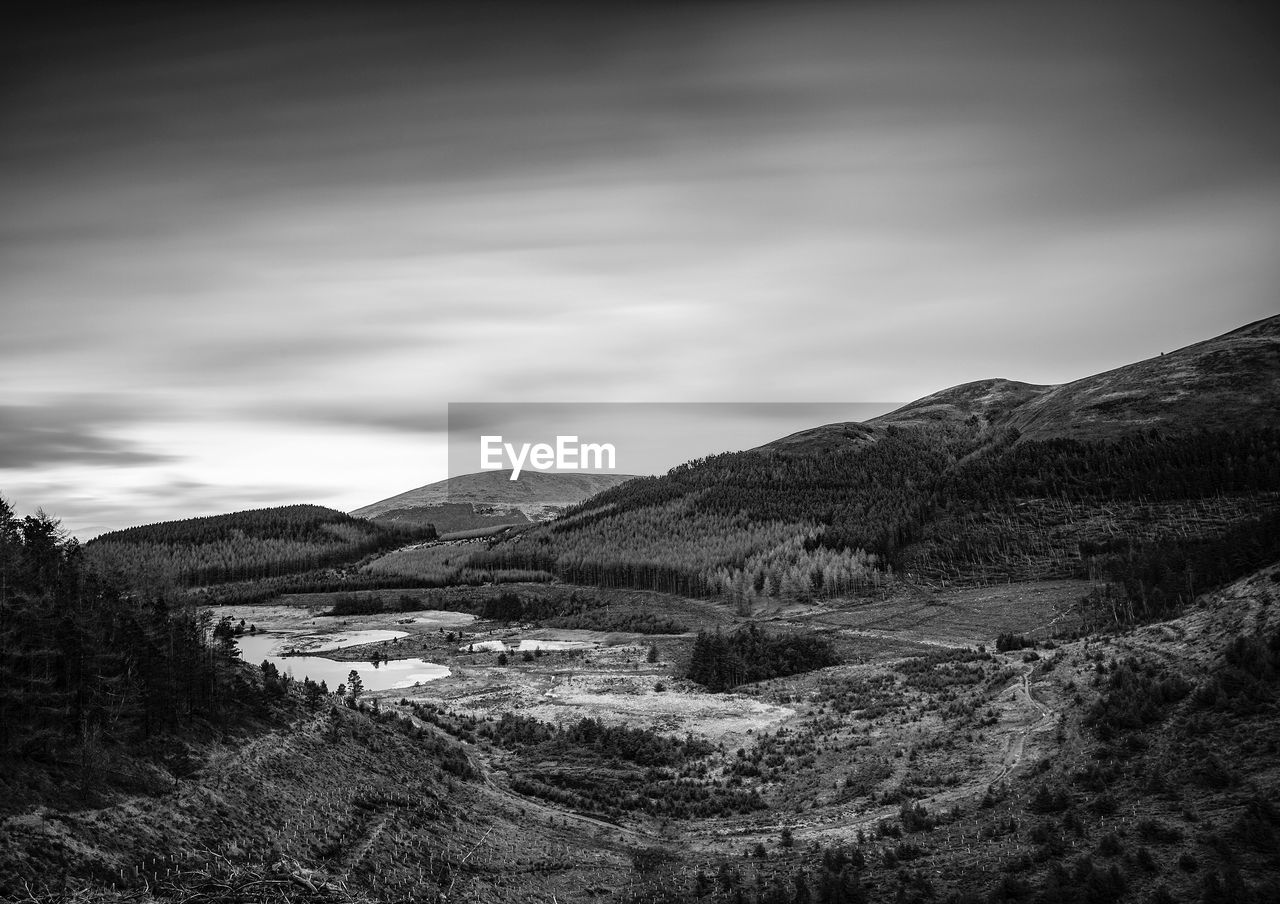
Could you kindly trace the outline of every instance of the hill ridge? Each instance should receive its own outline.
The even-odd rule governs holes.
[[[1202,429],[1228,429],[1269,424],[1280,427],[1280,315],[1270,316],[1166,353],[1059,384],[1037,384],[997,377],[963,383],[929,394],[867,421],[827,424],[782,437],[759,448],[774,451],[821,451],[833,447],[849,447],[877,441],[886,427],[956,424],[976,418],[981,426],[1018,429],[1021,440],[1073,439],[1111,439],[1151,427],[1182,434]]]
[[[526,515],[539,516],[550,506],[568,506],[581,502],[601,491],[633,479],[634,475],[599,473],[548,473],[524,470],[517,480],[511,481],[509,469],[478,472],[454,476],[403,492],[353,510],[350,514],[357,517],[373,518],[399,510],[408,510],[454,503],[508,506],[519,510]]]

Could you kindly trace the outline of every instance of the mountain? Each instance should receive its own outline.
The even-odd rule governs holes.
[[[1083,439],[1109,439],[1135,430],[1155,428],[1162,431],[1183,433],[1203,429],[1214,430],[1280,425],[1280,315],[1247,325],[1215,338],[1133,364],[1059,386],[1036,395],[1011,410],[1007,423],[1021,431],[1024,440],[1064,437]]]
[[[1280,425],[1280,316],[1273,316],[1175,351],[1061,385],[1039,385],[997,378],[972,382],[944,389],[863,423],[841,423],[812,428],[768,443],[760,448],[787,453],[828,451],[876,441],[887,427],[913,427],[971,422],[984,427],[1018,429],[1022,441],[1066,438],[1086,440],[1111,439],[1139,430],[1154,429],[1170,433]]]
[[[990,379],[952,387],[864,423],[829,424],[783,437],[757,449],[713,456],[608,490],[565,513],[554,525],[536,528],[482,554],[472,566],[546,571],[568,582],[640,588],[741,602],[804,601],[876,585],[885,574],[910,574],[915,581],[975,583],[1056,578],[1105,578],[1125,587],[1126,604],[1150,614],[1166,612],[1177,601],[1280,555],[1280,318],[1270,318],[1180,350],[1057,387]]]
[[[723,453],[609,487],[537,473],[521,488],[497,474],[471,475],[395,497],[374,522],[305,505],[133,528],[80,546],[43,515],[19,520],[0,498],[0,899],[31,902],[249,900],[346,904],[416,900],[799,904],[830,901],[1263,904],[1280,883],[1280,431],[1274,413],[1276,322],[1264,321],[1153,360],[1052,388],[995,379],[952,387],[869,423],[816,426],[756,450]],[[483,542],[403,545],[410,517],[524,518],[566,493],[566,484],[587,496],[556,519]],[[108,552],[195,582],[237,580],[211,589],[122,583],[91,560]],[[340,645],[289,657],[248,653],[306,629]],[[338,691],[306,675],[319,655],[347,680]],[[231,595],[239,605],[208,615],[199,604]],[[417,656],[447,672],[418,682]]]
[[[602,491],[632,480],[634,475],[523,471],[517,480],[510,480],[511,470],[493,470],[457,476],[408,491],[354,510],[352,516],[374,519],[379,523],[412,525],[433,524],[440,534],[541,521],[555,516],[565,508],[580,503]]]

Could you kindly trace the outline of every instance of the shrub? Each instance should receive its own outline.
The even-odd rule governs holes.
[[[1182,677],[1158,663],[1145,663],[1132,658],[1116,664],[1107,681],[1107,689],[1086,715],[1085,723],[1094,729],[1105,742],[1119,733],[1147,727],[1162,720],[1169,705],[1183,699],[1191,690],[1191,684]]]
[[[1004,875],[990,892],[990,900],[995,902],[1006,901],[1021,901],[1029,899],[1032,891],[1031,887],[1027,881],[1012,875]]]
[[[1276,827],[1280,825],[1280,813],[1272,802],[1260,793],[1256,793],[1246,804],[1245,810],[1232,826],[1232,833],[1244,843],[1258,850],[1269,851],[1276,849]]]
[[[1010,633],[1005,633],[999,635],[996,641],[996,648],[998,652],[1006,652],[1019,650],[1035,646],[1035,642],[1023,636]]]
[[[1142,818],[1137,824],[1137,833],[1143,841],[1169,844],[1182,840],[1182,831],[1176,827],[1168,825],[1152,818]]]
[[[1144,846],[1139,848],[1136,857],[1138,865],[1145,871],[1154,873],[1160,871],[1149,849]]]
[[[1046,785],[1039,785],[1029,805],[1031,812],[1039,814],[1046,814],[1062,812],[1070,806],[1070,797],[1065,791],[1059,788],[1052,789]]]
[[[924,806],[907,801],[902,804],[899,813],[903,830],[908,833],[923,832],[930,832],[936,827],[936,820],[930,816]]]
[[[1107,833],[1100,841],[1098,848],[1099,855],[1110,857],[1118,856],[1123,853],[1123,845],[1118,836],[1114,833]]]

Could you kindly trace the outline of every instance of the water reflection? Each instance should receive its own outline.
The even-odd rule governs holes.
[[[264,661],[272,662],[283,674],[291,674],[298,682],[308,677],[317,683],[324,681],[331,692],[345,682],[353,669],[359,674],[365,690],[370,691],[409,687],[448,676],[451,672],[447,667],[419,659],[402,659],[382,661],[376,667],[369,662],[339,661],[315,655],[297,656],[281,656],[287,646],[294,644],[302,645],[303,635],[260,633],[240,636],[237,640],[242,660],[257,665]],[[344,635],[340,644],[327,644],[328,649],[385,639],[381,637],[355,638],[361,632],[350,632]],[[323,646],[323,638],[314,638]],[[373,634],[385,634],[389,632],[369,632]]]

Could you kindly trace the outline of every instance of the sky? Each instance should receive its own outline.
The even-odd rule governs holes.
[[[818,425],[869,420],[899,407],[892,403],[856,402],[605,402],[450,402],[448,406],[447,459],[449,478],[489,470],[510,472],[508,479],[517,480],[522,471],[600,472],[622,475],[660,474],[681,463],[728,451],[751,450]],[[474,499],[474,483],[463,484],[465,499]],[[546,448],[539,459],[534,452],[539,446]]]
[[[1233,3],[707,3],[336,5],[98,5],[95,12],[38,3],[0,36],[0,492],[23,514],[41,506],[82,539],[126,525],[299,501],[351,509],[445,476],[449,402],[895,403],[982,377],[1060,383],[1170,350],[1276,313],[1280,277],[1280,72],[1265,23]]]

